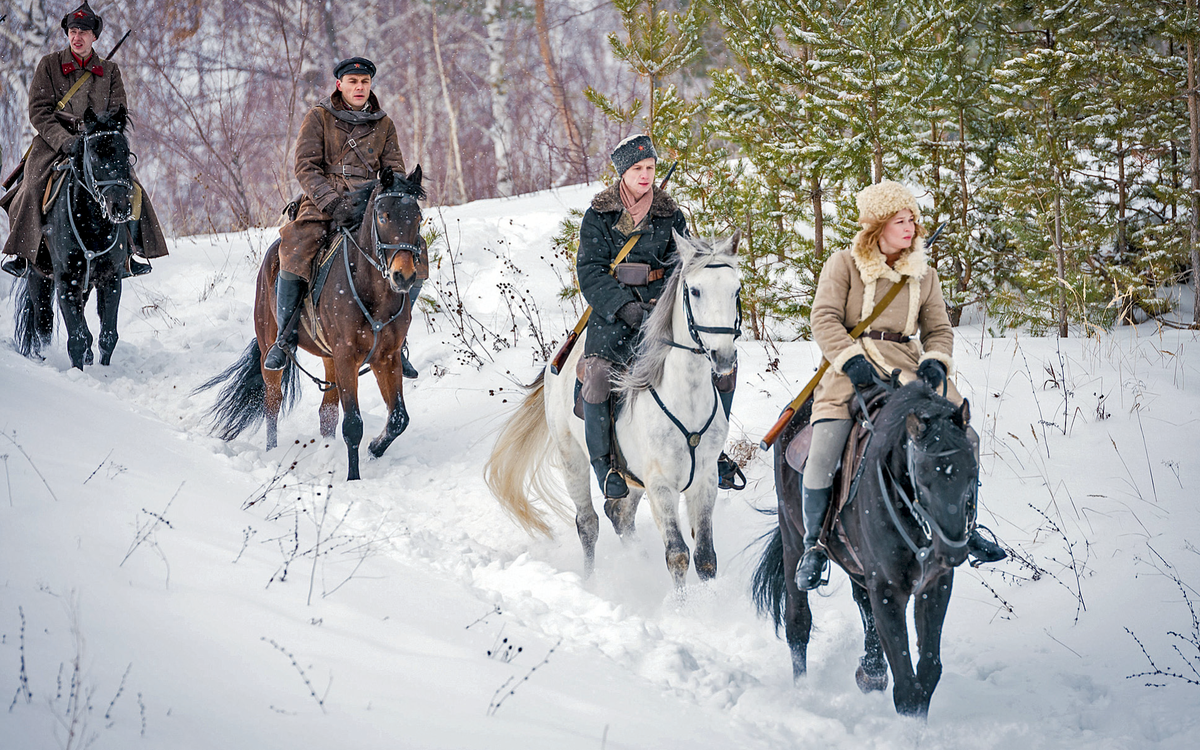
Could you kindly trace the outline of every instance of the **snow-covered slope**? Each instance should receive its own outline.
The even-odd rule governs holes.
[[[126,285],[120,341],[111,367],[72,372],[60,338],[46,362],[34,363],[0,347],[0,585],[0,748],[100,747],[606,748],[691,747],[1191,748],[1200,740],[1200,635],[1187,601],[1200,602],[1200,511],[1192,490],[1200,473],[1200,353],[1194,333],[1139,327],[1087,339],[989,338],[978,325],[959,329],[959,388],[970,397],[985,456],[982,518],[1019,556],[994,567],[959,571],[942,649],[946,668],[926,725],[895,717],[889,694],[861,695],[852,682],[862,631],[843,575],[814,604],[816,624],[808,679],[793,687],[786,647],[752,610],[747,585],[774,498],[768,462],[758,455],[748,466],[749,489],[721,495],[714,520],[720,569],[716,582],[673,593],[649,511],[640,515],[641,539],[626,549],[603,527],[594,578],[581,580],[581,548],[568,521],[554,540],[532,540],[508,520],[482,484],[481,468],[493,438],[541,360],[528,318],[556,338],[577,313],[557,296],[570,274],[549,241],[569,209],[585,207],[594,188],[571,189],[426,212],[445,236],[439,269],[425,293],[448,309],[461,298],[471,319],[435,312],[413,327],[412,356],[423,376],[405,388],[413,424],[382,459],[363,462],[363,481],[346,484],[344,446],[318,437],[315,386],[280,427],[280,448],[265,453],[261,431],[225,444],[207,434],[204,416],[213,396],[191,391],[235,359],[252,335],[253,278],[272,231],[179,240],[150,277]],[[756,441],[817,364],[812,345],[744,342],[732,437]],[[368,437],[382,430],[386,413],[371,379],[360,387]],[[11,332],[11,304],[4,304],[0,330]],[[1189,678],[1130,676],[1155,669]]]

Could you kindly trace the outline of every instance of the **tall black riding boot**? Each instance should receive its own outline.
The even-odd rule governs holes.
[[[977,526],[971,529],[967,542],[968,553],[972,560],[972,565],[976,566],[980,564],[998,562],[1008,557],[1007,552],[995,541],[987,539],[979,533],[979,529],[983,528],[992,534],[989,528]]]
[[[286,365],[290,354],[295,351],[298,341],[299,308],[305,292],[306,281],[301,277],[281,271],[276,285],[277,305],[276,317],[278,325],[277,339],[265,357],[263,367],[268,370],[282,370]]]
[[[802,512],[805,525],[804,552],[796,574],[796,584],[802,590],[807,591],[817,588],[821,583],[821,576],[828,558],[823,550],[817,546],[830,501],[832,487],[814,490],[802,486]]]
[[[606,401],[596,404],[584,402],[585,437],[590,461],[605,498],[624,498],[628,493],[628,488],[624,478],[612,468],[612,419],[610,407],[611,397]]]
[[[418,379],[419,373],[411,363],[408,356],[408,346],[407,339],[402,346],[400,354],[401,358],[401,367],[403,377],[409,379]],[[415,313],[415,306],[421,290],[423,283],[422,281],[416,281],[410,288],[409,293],[411,313]]]
[[[746,479],[738,463],[722,451],[718,459],[718,488],[724,489],[743,490],[746,486]],[[730,416],[734,394],[733,389],[727,392],[718,390],[718,394],[723,412],[727,420]]]

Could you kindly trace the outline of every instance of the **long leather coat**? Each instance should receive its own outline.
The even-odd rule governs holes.
[[[637,228],[620,200],[619,185],[613,185],[596,195],[582,220],[577,258],[577,275],[582,294],[593,310],[588,325],[584,357],[598,356],[618,364],[627,364],[632,357],[637,332],[615,316],[617,311],[629,301],[651,302],[660,296],[667,275],[678,257],[672,230],[687,236],[686,219],[672,198],[655,186],[650,212]],[[664,269],[664,277],[639,287],[623,285],[610,273],[610,267],[629,237],[634,234],[642,235],[624,262],[647,263],[654,269]]]
[[[97,114],[114,111],[126,104],[126,96],[119,68],[115,62],[102,60],[94,53],[86,68],[93,73],[72,97],[62,112],[57,111],[56,105],[85,73],[69,49],[45,55],[39,63],[32,79],[29,97],[29,118],[37,133],[33,140],[20,187],[8,207],[11,231],[3,252],[19,255],[36,264],[42,271],[49,272],[49,259],[36,257],[42,238],[41,202],[53,165],[61,155],[59,150],[76,134],[73,123],[80,121],[89,107]],[[147,258],[167,255],[166,242],[148,194],[143,190],[140,237],[143,253]]]

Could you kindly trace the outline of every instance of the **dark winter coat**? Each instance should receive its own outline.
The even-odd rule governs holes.
[[[81,121],[88,107],[98,114],[114,111],[127,103],[120,71],[115,62],[101,60],[94,54],[88,65],[93,74],[72,97],[62,112],[57,112],[56,105],[84,74],[69,49],[43,56],[32,78],[29,96],[29,118],[37,133],[33,140],[20,188],[8,208],[11,232],[4,249],[5,254],[17,254],[37,263],[42,270],[49,271],[49,260],[35,257],[42,240],[42,222],[41,203],[52,166],[61,155],[59,150],[76,135],[74,123]],[[143,254],[147,257],[159,257],[167,254],[166,242],[148,194],[143,190],[140,235]]]
[[[666,269],[666,276],[678,257],[672,230],[687,236],[687,220],[669,195],[655,187],[650,212],[638,227],[634,227],[631,216],[621,202],[618,185],[614,185],[596,195],[582,220],[577,258],[577,275],[582,294],[593,310],[588,325],[584,357],[599,356],[618,364],[627,364],[632,357],[637,331],[616,317],[617,311],[629,301],[651,302],[658,299],[665,283],[665,276],[643,287],[632,287],[619,283],[610,272],[610,267],[629,237],[634,233],[642,235],[623,262],[646,263],[653,269]]]

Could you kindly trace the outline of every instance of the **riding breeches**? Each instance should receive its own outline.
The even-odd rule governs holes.
[[[811,490],[819,490],[831,487],[854,421],[847,419],[830,419],[814,423],[812,440],[803,475],[803,486]]]
[[[307,219],[302,216],[280,228],[279,254],[281,270],[289,272],[310,282],[311,269],[313,261],[319,251],[322,240],[330,229],[329,220]]]

